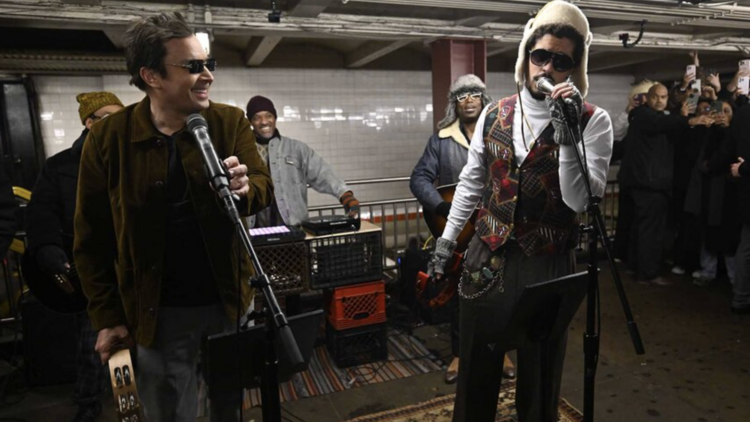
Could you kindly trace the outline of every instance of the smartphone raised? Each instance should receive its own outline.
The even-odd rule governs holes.
[[[689,65],[686,67],[686,71],[685,74],[688,75],[692,76],[694,79],[696,75],[696,66],[694,65]]]
[[[686,100],[691,109],[694,109],[697,105],[699,99],[701,95],[701,80],[696,78],[688,89],[688,95]]]
[[[750,71],[750,59],[747,59],[739,61],[739,70],[742,71]]]
[[[712,115],[719,114],[723,114],[723,103],[720,101],[713,101],[711,104],[710,108],[710,112]]]
[[[743,76],[738,78],[738,89],[745,95],[750,95],[750,77]]]

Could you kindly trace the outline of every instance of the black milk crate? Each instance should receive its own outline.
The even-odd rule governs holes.
[[[259,260],[264,272],[268,275],[270,283],[275,295],[280,296],[299,293],[308,290],[310,273],[307,246],[304,241],[271,245],[259,246],[255,248]]]
[[[342,235],[335,235],[311,239],[309,243],[311,269],[310,288],[317,289],[382,280],[383,266],[383,255],[380,230],[371,232],[357,233]]]
[[[344,368],[356,365],[360,365],[376,361],[383,361],[388,359],[387,338],[387,323],[370,325],[344,330],[335,330],[328,322],[326,325],[326,336],[327,348],[331,356],[339,368]]]

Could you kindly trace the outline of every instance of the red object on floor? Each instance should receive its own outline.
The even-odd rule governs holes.
[[[386,318],[386,304],[385,285],[384,281],[374,282],[336,288],[327,295],[326,305],[328,321],[335,330],[342,330],[385,322]]]

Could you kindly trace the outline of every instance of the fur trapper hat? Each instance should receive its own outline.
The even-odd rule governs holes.
[[[517,84],[525,83],[528,54],[525,46],[536,29],[544,25],[557,24],[569,25],[581,35],[584,41],[584,46],[581,60],[571,77],[571,81],[579,90],[585,99],[588,89],[587,69],[589,48],[592,41],[592,36],[587,18],[577,6],[562,0],[553,0],[545,5],[536,15],[527,22],[519,49],[516,67],[515,80]]]
[[[465,93],[480,92],[482,95],[482,109],[492,102],[486,91],[486,85],[480,78],[473,74],[466,74],[459,77],[451,84],[448,96],[448,102],[446,106],[445,117],[438,124],[438,129],[443,129],[454,123],[457,118],[456,105],[457,97]]]

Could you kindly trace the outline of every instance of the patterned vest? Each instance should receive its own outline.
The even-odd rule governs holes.
[[[577,214],[563,202],[559,177],[558,145],[553,140],[554,126],[548,125],[535,142],[530,152],[519,168],[515,159],[513,136],[513,121],[517,95],[513,95],[490,106],[487,111],[484,129],[484,138],[488,176],[475,229],[481,238],[493,251],[502,246],[512,234],[527,256],[559,253],[573,247],[577,240]],[[583,131],[594,112],[595,106],[585,103],[581,121]]]

